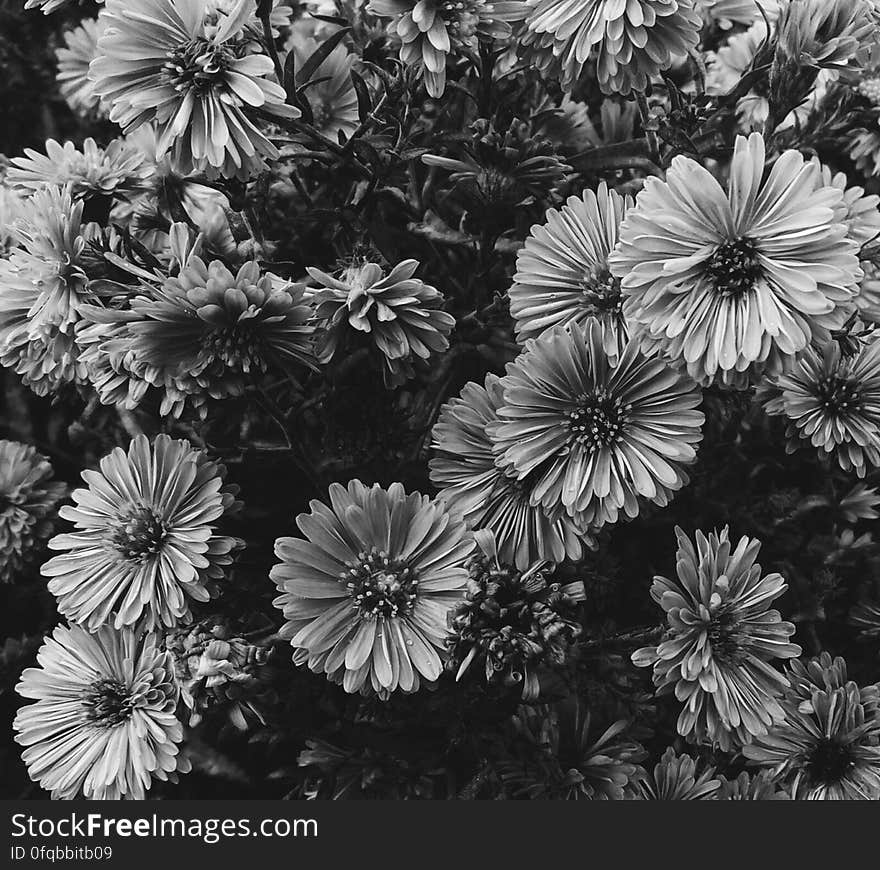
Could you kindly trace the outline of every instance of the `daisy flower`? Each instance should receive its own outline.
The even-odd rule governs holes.
[[[775,779],[784,784],[791,797],[796,800],[880,800],[880,713],[875,696],[868,692],[866,697],[855,682],[847,681],[843,685],[822,689],[814,686],[805,700],[799,693],[791,693],[784,701],[785,719],[766,734],[741,750],[751,764],[770,770]]]
[[[117,447],[100,461],[99,470],[82,472],[88,487],[71,493],[75,505],[61,508],[60,517],[73,523],[76,531],[52,537],[48,547],[60,553],[41,567],[50,591],[56,596],[61,614],[93,631],[112,622],[116,629],[140,623],[151,629],[157,626],[171,627],[191,618],[189,599],[204,602],[210,598],[209,582],[222,577],[235,549],[243,545],[238,539],[215,534],[218,521],[236,507],[235,488],[224,484],[225,468],[185,442],[160,434],[152,443],[142,434],[133,439],[127,451]]]
[[[21,708],[14,719],[15,741],[26,748],[22,755],[31,778],[51,793],[53,799],[87,798],[96,800],[143,799],[154,781],[176,781],[176,774],[190,770],[189,760],[179,754],[184,729],[175,715],[179,694],[170,653],[158,650],[155,636],[104,627],[93,635],[77,626],[58,626],[37,652],[37,667],[25,669],[15,690],[24,698],[36,701]]]
[[[650,594],[666,613],[667,630],[659,645],[638,650],[632,657],[637,667],[653,666],[653,679],[659,693],[672,692],[684,705],[677,723],[680,735],[730,751],[749,741],[783,719],[783,711],[777,699],[788,682],[771,664],[774,660],[798,657],[801,648],[788,642],[795,630],[793,623],[783,622],[779,613],[768,606],[788,588],[778,572],[763,576],[756,559],[761,543],[743,536],[734,550],[726,529],[708,536],[698,531],[694,545],[680,528],[676,527],[678,546],[676,561],[677,580],[656,576]]]
[[[386,386],[400,385],[412,376],[414,359],[426,360],[433,354],[448,349],[448,336],[455,323],[453,316],[439,309],[444,298],[437,289],[414,277],[420,263],[415,260],[405,260],[398,264],[386,275],[382,267],[375,263],[359,263],[346,268],[337,278],[314,268],[307,268],[308,273],[319,286],[309,291],[309,299],[315,308],[320,330],[318,357],[321,363],[330,362],[340,349],[358,337],[366,338],[379,354]]]
[[[596,51],[596,72],[602,92],[628,94],[633,90],[644,91],[652,77],[697,46],[702,22],[691,0],[632,0],[628,4],[609,0],[527,0],[529,11],[521,41],[545,75],[559,75],[564,90],[571,90],[584,68],[591,53]]]
[[[715,776],[715,771],[713,767],[702,768],[694,759],[684,754],[678,755],[671,746],[664,753],[660,761],[642,778],[627,788],[626,798],[633,800],[716,800],[722,783],[721,779]]]
[[[488,374],[484,387],[472,382],[465,385],[460,395],[444,405],[432,432],[432,445],[436,454],[430,462],[431,481],[440,489],[439,496],[462,515],[472,529],[488,529],[494,534],[500,559],[524,571],[536,563],[545,561],[559,563],[566,559],[577,560],[581,558],[584,545],[593,546],[594,540],[561,510],[550,517],[540,505],[531,504],[533,476],[520,481],[498,468],[487,428],[498,420],[497,411],[504,403],[502,381],[496,375]]]
[[[464,49],[476,51],[479,40],[506,39],[512,35],[511,24],[522,20],[527,12],[526,3],[519,0],[370,0],[366,10],[378,16],[391,19],[387,26],[388,35],[401,39],[400,58],[403,63],[420,67],[423,71],[426,88],[431,97],[437,98],[443,95],[446,84],[447,57]]]
[[[770,381],[769,388],[758,393],[768,414],[787,419],[788,452],[794,452],[798,447],[811,445],[823,459],[834,456],[843,471],[854,472],[861,478],[871,469],[880,466],[880,338],[874,337],[861,343],[855,354],[843,355],[838,341],[831,341],[820,350],[810,346],[798,359],[789,370]]]
[[[286,285],[283,290],[274,288],[271,274],[262,274],[257,261],[247,261],[234,274],[219,260],[206,264],[199,256],[192,256],[179,273],[131,301],[131,317],[127,330],[134,359],[155,370],[154,382],[158,385],[171,377],[183,391],[195,394],[206,393],[217,400],[242,394],[248,381],[258,377],[272,368],[300,364],[312,365],[312,328],[308,321],[314,312],[303,301],[304,288],[300,285]]]
[[[849,186],[846,174],[842,172],[834,173],[830,167],[821,163],[816,156],[810,161],[818,170],[816,179],[817,187],[833,187],[842,192],[842,200],[839,213],[848,230],[847,237],[855,242],[861,248],[873,242],[880,241],[880,196],[866,193],[863,187],[856,185]]]
[[[524,352],[510,365],[502,382],[504,404],[497,411],[498,421],[487,428],[500,466],[519,480],[530,480],[531,502],[551,512],[563,509],[582,526],[598,527],[607,522],[616,522],[622,510],[630,519],[638,514],[641,499],[664,505],[688,480],[684,467],[694,462],[704,417],[697,409],[702,393],[688,377],[669,368],[662,360],[646,358],[631,340],[618,358],[608,358],[601,330],[595,322],[556,328],[526,343]]]
[[[175,164],[184,174],[197,171],[245,180],[264,165],[264,158],[276,159],[280,153],[256,124],[261,117],[298,118],[299,110],[285,104],[286,95],[281,85],[266,78],[274,72],[271,58],[257,50],[259,43],[245,31],[255,12],[254,0],[239,0],[230,11],[208,8],[199,0],[108,0],[103,13],[106,28],[98,43],[100,55],[89,67],[95,93],[111,105],[110,120],[120,124],[127,132],[153,120],[157,124],[162,152],[170,150]]]
[[[617,243],[619,223],[633,203],[631,196],[623,197],[602,182],[596,193],[586,190],[581,197],[571,196],[561,210],[551,209],[547,212],[545,225],[535,225],[518,255],[513,284],[508,292],[518,340],[522,342],[538,336],[549,327],[595,320],[601,328],[605,350],[609,356],[619,356],[628,338],[622,311],[623,302],[619,279],[611,275],[607,258]]]
[[[0,583],[12,582],[26,565],[30,563],[52,533],[57,503],[66,495],[65,483],[53,480],[53,469],[47,458],[38,453],[33,447],[13,441],[0,440]]]
[[[845,322],[860,274],[857,244],[847,238],[847,226],[839,219],[843,193],[835,187],[816,186],[817,169],[794,150],[785,150],[765,173],[765,145],[762,137],[755,132],[748,137],[737,137],[727,192],[701,164],[682,156],[674,158],[665,181],[649,177],[633,208],[628,211],[620,229],[620,243],[610,259],[612,273],[620,278],[628,327],[641,337],[645,349],[683,363],[694,379],[707,385],[716,379],[737,385],[766,368],[774,372],[814,339],[825,340]]]
[[[103,33],[105,21],[103,17],[92,19],[83,19],[78,26],[64,33],[65,47],[56,48],[56,54],[58,71],[56,79],[62,96],[73,111],[83,116],[96,115],[105,116],[107,107],[103,105],[101,99],[94,93],[94,84],[89,77],[89,65],[99,55],[97,41]]]
[[[335,483],[329,489],[330,506],[316,500],[310,501],[310,513],[297,516],[297,524],[306,539],[286,537],[277,539],[274,551],[281,561],[270,573],[282,594],[274,602],[288,620],[280,632],[295,648],[294,662],[341,683],[347,692],[372,689],[384,697],[398,689],[408,693],[419,689],[422,680],[435,681],[442,671],[441,655],[448,632],[448,614],[463,598],[468,575],[463,566],[474,544],[463,523],[442,504],[418,493],[407,494],[399,482],[386,489],[353,480],[346,487]]]

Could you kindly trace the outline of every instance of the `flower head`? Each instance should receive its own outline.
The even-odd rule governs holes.
[[[162,151],[171,150],[174,162],[183,172],[204,171],[216,175],[246,179],[263,165],[264,158],[276,159],[279,152],[257,125],[260,115],[291,118],[299,117],[299,110],[285,104],[285,92],[279,84],[266,78],[274,71],[271,59],[259,50],[259,44],[246,30],[254,15],[254,0],[239,0],[231,10],[207,7],[199,0],[108,0],[102,15],[107,23],[99,42],[100,55],[89,67],[95,93],[111,105],[110,119],[129,131],[151,121],[157,122]]]
[[[785,417],[788,422],[788,451],[792,452],[800,446],[811,445],[821,457],[835,457],[842,470],[855,472],[863,478],[869,469],[880,466],[880,338],[872,337],[866,342],[860,342],[858,351],[852,355],[844,355],[837,341],[831,341],[820,350],[810,347],[798,359],[789,371],[774,378],[763,392],[765,411],[771,415]]]
[[[0,583],[11,582],[27,563],[32,561],[37,551],[52,534],[56,505],[66,493],[66,484],[52,479],[53,470],[48,460],[32,447],[14,441],[0,440]]]
[[[158,650],[155,636],[105,627],[93,636],[78,626],[58,626],[37,653],[38,667],[25,669],[16,690],[22,697],[37,701],[21,708],[13,721],[17,742],[26,747],[22,755],[31,777],[58,799],[142,799],[154,780],[166,781],[190,770],[188,760],[178,754],[184,731],[175,714],[179,694],[170,654]]]
[[[370,0],[367,9],[377,16],[391,19],[387,27],[389,35],[401,39],[400,58],[405,64],[418,66],[422,69],[427,90],[430,96],[437,98],[443,95],[446,83],[447,56],[465,49],[475,50],[479,39],[489,40],[510,38],[512,32],[511,23],[521,21],[527,13],[526,3],[519,0]]]
[[[320,286],[309,292],[322,332],[318,355],[320,362],[328,362],[360,333],[379,354],[386,385],[400,385],[413,375],[413,363],[416,359],[427,360],[432,354],[445,351],[448,346],[448,336],[455,322],[453,316],[439,309],[444,297],[437,289],[413,277],[420,264],[415,260],[406,260],[396,265],[387,275],[379,264],[369,262],[351,265],[336,278],[312,267],[306,271]]]
[[[94,84],[89,77],[89,65],[98,55],[98,41],[104,30],[104,19],[100,16],[94,19],[84,18],[78,26],[64,33],[65,47],[59,47],[56,51],[58,67],[57,80],[60,92],[72,110],[82,115],[104,115],[106,108],[94,91]]]
[[[731,781],[721,776],[721,785],[717,795],[717,800],[788,800],[789,797],[786,792],[780,789],[771,772],[766,770],[754,774],[744,771]]]
[[[628,3],[599,0],[527,0],[530,9],[522,42],[531,52],[539,67],[547,74],[559,75],[564,89],[571,90],[583,70],[592,51],[596,50],[596,72],[602,92],[628,94],[633,90],[644,91],[653,76],[670,67],[675,59],[685,55],[698,44],[701,21],[690,0],[634,0]]]
[[[627,341],[626,325],[622,312],[623,303],[619,279],[611,275],[607,259],[617,242],[619,225],[632,201],[631,197],[622,197],[602,182],[597,192],[585,191],[582,197],[571,196],[561,210],[549,209],[543,226],[534,226],[517,258],[517,270],[508,293],[518,339],[522,342],[537,336],[550,327],[571,322],[583,323],[592,318],[601,325],[604,347],[609,356],[619,355]]]
[[[502,381],[490,373],[482,387],[472,382],[464,386],[460,396],[445,404],[431,433],[435,456],[430,463],[431,480],[440,490],[439,496],[460,513],[471,528],[488,530],[493,533],[500,559],[525,571],[537,562],[561,562],[568,558],[576,561],[582,556],[583,545],[592,546],[592,537],[560,509],[548,514],[541,505],[532,504],[531,497],[535,476],[519,480],[504,472],[498,465],[487,428],[498,421],[497,412],[504,402]]]
[[[606,522],[616,522],[621,510],[629,517],[637,516],[641,498],[662,505],[688,481],[683,468],[696,460],[695,446],[701,439],[702,413],[696,409],[701,400],[700,392],[689,378],[670,369],[662,360],[646,358],[632,340],[615,359],[607,356],[600,327],[592,321],[553,329],[527,343],[524,352],[508,369],[503,381],[504,405],[497,410],[498,422],[489,426],[499,465],[521,481],[530,478],[531,501],[551,512],[563,509],[582,526],[600,526]]]
[[[658,647],[643,648],[632,655],[637,666],[654,666],[654,682],[660,692],[673,691],[684,706],[678,720],[678,732],[697,741],[716,744],[726,751],[743,744],[781,720],[784,715],[777,699],[787,682],[769,663],[798,656],[801,648],[788,642],[795,630],[793,624],[782,621],[779,613],[768,606],[788,588],[778,572],[764,576],[755,561],[761,543],[743,536],[734,550],[725,527],[720,534],[696,532],[696,547],[680,528],[675,528],[679,546],[676,561],[677,580],[656,576],[650,593],[667,615],[668,628]]]
[[[583,581],[562,582],[554,578],[552,569],[537,563],[527,571],[518,571],[499,561],[494,539],[491,533],[477,532],[475,536],[481,548],[466,564],[469,576],[466,600],[459,605],[452,617],[452,634],[448,642],[450,657],[446,667],[460,679],[472,665],[483,670],[487,682],[522,687],[522,698],[528,702],[540,695],[539,671],[558,669],[567,665],[573,645],[582,630],[577,618],[577,607],[585,598]]]
[[[862,691],[852,680],[838,684],[836,672],[825,689],[801,682],[783,701],[785,719],[742,750],[751,764],[769,769],[776,780],[784,785],[794,800],[880,800],[880,714],[875,693]]]
[[[194,255],[176,277],[167,278],[160,287],[152,287],[131,302],[131,318],[127,328],[133,358],[155,370],[154,381],[159,386],[170,377],[184,393],[206,393],[216,399],[242,394],[248,378],[256,378],[274,366],[312,363],[312,328],[308,323],[313,311],[303,301],[304,288],[298,284],[275,289],[271,274],[262,275],[257,261],[248,261],[234,274],[219,260],[208,264]]]
[[[442,671],[440,655],[448,632],[447,615],[462,599],[468,575],[463,565],[474,544],[460,519],[443,505],[417,493],[406,494],[401,484],[395,483],[387,490],[377,485],[369,488],[356,479],[346,486],[331,484],[329,506],[313,499],[310,514],[300,514],[296,523],[306,538],[279,538],[274,549],[281,561],[270,573],[282,593],[275,601],[287,620],[282,632],[296,649],[294,661],[341,683],[348,692],[371,689],[384,696],[398,689],[407,692],[418,690],[422,680],[435,681]]]
[[[764,367],[775,370],[815,339],[826,338],[845,321],[860,273],[856,243],[848,239],[840,211],[843,194],[837,187],[816,186],[816,168],[794,150],[785,151],[765,173],[765,140],[755,132],[747,138],[737,137],[727,192],[699,163],[685,157],[675,157],[665,181],[649,177],[633,209],[629,210],[620,229],[620,243],[610,259],[612,273],[619,277],[625,298],[624,311],[629,328],[641,335],[644,345],[684,364],[695,381],[709,383],[716,379],[737,385]]]
[[[661,759],[645,777],[630,785],[627,791],[627,798],[636,800],[716,800],[723,780],[716,777],[714,767],[703,767],[689,755],[678,755],[671,746],[664,753]]]
[[[152,443],[141,434],[133,440],[126,451],[119,446],[101,460],[99,470],[82,472],[88,487],[71,493],[75,505],[62,508],[59,515],[75,524],[74,532],[55,536],[48,545],[60,553],[42,566],[42,574],[49,578],[48,589],[58,598],[58,609],[63,615],[93,631],[110,622],[117,628],[138,624],[170,627],[191,618],[190,600],[207,601],[210,597],[209,582],[222,577],[235,549],[243,545],[238,539],[216,534],[216,523],[236,506],[233,487],[224,485],[225,468],[185,442],[159,434]]]

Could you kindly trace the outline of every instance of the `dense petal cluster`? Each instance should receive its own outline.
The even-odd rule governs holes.
[[[73,506],[62,507],[60,515],[75,525],[75,531],[53,537],[48,546],[59,553],[41,567],[62,615],[92,631],[111,623],[118,629],[127,626],[172,627],[191,618],[190,601],[207,601],[210,597],[210,581],[222,578],[235,550],[243,544],[237,539],[215,533],[218,522],[235,507],[234,488],[224,485],[225,468],[185,441],[159,434],[153,442],[139,434],[125,451],[119,446],[101,460],[98,470],[82,472],[88,488],[72,491]]]
[[[108,0],[102,15],[106,26],[98,43],[100,55],[90,65],[90,77],[94,83],[94,93],[110,105],[110,119],[129,131],[153,120],[157,124],[163,151],[170,150],[177,166],[184,172],[199,171],[246,179],[262,167],[266,158],[277,158],[279,152],[259,126],[259,117],[298,118],[299,110],[285,104],[285,89],[267,77],[273,73],[273,63],[246,29],[255,12],[254,0],[238,0],[231,9],[207,6],[199,0]]]
[[[93,19],[83,19],[78,26],[64,33],[65,46],[56,49],[56,54],[58,67],[57,80],[60,92],[72,110],[83,115],[95,114],[102,115],[107,114],[100,98],[94,93],[94,85],[89,76],[89,66],[98,55],[98,40],[104,31],[104,20],[100,17]]]
[[[783,711],[777,699],[788,682],[772,665],[773,660],[799,656],[801,649],[788,641],[795,631],[794,624],[782,621],[779,613],[768,606],[788,588],[779,573],[762,576],[760,565],[755,562],[761,544],[756,540],[742,537],[734,550],[726,529],[708,536],[697,531],[695,545],[680,528],[675,528],[679,546],[676,558],[677,580],[656,576],[650,594],[666,613],[668,626],[659,646],[643,648],[632,655],[638,666],[653,666],[653,678],[659,692],[672,692],[684,705],[677,722],[680,735],[719,746],[726,751],[746,743],[783,719]]]
[[[47,458],[40,454],[31,446],[4,439],[0,441],[0,583],[12,582],[26,565],[38,555],[38,550],[52,534],[57,503],[64,497],[67,488],[64,483],[53,479],[53,469]]]
[[[15,718],[16,741],[24,747],[23,758],[31,777],[51,793],[53,798],[68,799],[79,797],[102,800],[143,799],[154,781],[166,781],[188,771],[191,763],[179,752],[184,730],[175,715],[179,694],[170,654],[158,649],[154,635],[143,635],[129,629],[118,631],[106,626],[93,635],[78,626],[58,626],[37,653],[37,667],[25,669],[16,688],[20,696],[36,702],[22,707]]]
[[[384,380],[388,386],[399,385],[412,376],[414,362],[446,350],[449,345],[448,336],[455,323],[453,316],[440,309],[444,297],[437,289],[414,277],[420,263],[415,260],[404,260],[387,273],[379,264],[367,262],[349,266],[337,278],[313,267],[307,270],[318,286],[309,293],[321,331],[317,358],[322,362],[328,362],[360,336],[379,353]]]
[[[634,0],[626,4],[612,0],[527,0],[530,9],[522,42],[531,49],[531,55],[546,74],[558,75],[567,90],[576,83],[592,52],[596,51],[596,73],[602,92],[628,94],[633,90],[645,91],[651,77],[670,67],[675,59],[683,57],[698,44],[701,20],[691,0]]]
[[[778,371],[785,360],[804,350],[811,340],[826,338],[844,323],[860,276],[857,244],[850,239],[840,211],[843,194],[837,187],[817,185],[817,167],[792,150],[784,151],[765,174],[765,142],[755,132],[747,138],[737,137],[727,192],[709,171],[688,157],[675,157],[665,181],[650,177],[620,228],[620,243],[610,259],[612,273],[619,277],[625,298],[624,311],[630,329],[641,336],[644,346],[685,364],[692,377],[702,383],[720,380],[737,384],[767,368]]]
[[[508,292],[511,315],[514,319],[518,339],[522,342],[538,336],[552,326],[594,319],[601,325],[605,349],[609,356],[619,356],[628,338],[619,279],[611,274],[607,259],[617,243],[619,226],[632,201],[631,197],[622,197],[603,182],[595,193],[588,190],[580,197],[571,196],[561,210],[551,209],[547,212],[545,225],[534,226],[518,256],[514,281]]]
[[[386,489],[352,480],[347,487],[333,483],[329,489],[330,506],[313,499],[310,513],[297,516],[297,524],[306,539],[286,537],[277,539],[274,551],[281,561],[270,573],[282,594],[274,600],[287,621],[281,632],[296,649],[293,661],[340,682],[348,693],[371,689],[382,696],[398,690],[415,692],[423,682],[436,680],[442,672],[441,656],[448,631],[447,615],[462,600],[468,576],[464,564],[474,544],[459,516],[448,511],[445,505],[417,493],[407,494],[399,482]]]
[[[532,475],[520,480],[500,468],[488,428],[498,421],[497,411],[504,403],[504,389],[500,377],[489,374],[483,387],[473,382],[466,384],[460,395],[444,405],[432,432],[432,444],[436,453],[430,464],[431,481],[440,489],[439,496],[462,515],[471,528],[490,530],[494,536],[500,559],[524,572],[537,562],[561,562],[567,559],[580,559],[584,546],[594,545],[591,535],[562,510],[545,511],[542,505],[533,503],[531,496],[536,477]]]
[[[646,775],[629,786],[625,797],[632,800],[716,800],[723,781],[715,775],[715,768],[704,766],[685,753],[680,755],[671,747],[666,750],[658,763]]]
[[[634,340],[628,343],[619,357],[608,357],[599,325],[590,320],[585,326],[574,324],[555,328],[528,342],[522,355],[508,367],[503,386],[504,403],[497,411],[498,421],[488,427],[501,467],[521,481],[531,477],[531,501],[551,512],[563,510],[585,528],[616,522],[621,512],[631,518],[638,514],[641,500],[663,505],[688,481],[684,468],[695,461],[704,415],[697,408],[701,401],[700,391],[688,377],[673,370],[660,359],[644,357]]]

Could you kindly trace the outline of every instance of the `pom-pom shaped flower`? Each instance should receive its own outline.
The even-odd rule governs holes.
[[[715,776],[715,769],[711,767],[703,767],[691,757],[685,754],[679,755],[670,746],[664,753],[659,762],[642,778],[628,787],[626,797],[632,800],[716,800],[723,780]]]
[[[306,271],[320,286],[310,291],[310,300],[315,307],[317,320],[322,329],[318,353],[319,362],[326,363],[359,335],[366,337],[371,347],[378,351],[386,386],[403,384],[413,373],[413,361],[428,359],[431,354],[445,351],[448,347],[448,336],[455,323],[453,316],[439,309],[444,299],[439,291],[414,276],[419,264],[417,260],[406,260],[396,265],[387,275],[379,264],[373,263],[352,264],[336,278],[312,267]]]
[[[104,30],[104,19],[99,17],[95,19],[84,18],[78,26],[64,33],[65,47],[59,47],[56,51],[58,70],[56,78],[60,92],[70,108],[77,113],[84,116],[107,114],[101,100],[94,92],[94,84],[89,77],[89,65],[99,55],[97,42]]]
[[[503,381],[504,405],[497,410],[498,421],[487,428],[501,466],[519,480],[530,479],[532,503],[552,512],[563,509],[583,527],[616,522],[621,511],[631,518],[638,514],[641,499],[664,505],[688,480],[683,467],[695,461],[704,415],[697,409],[702,393],[688,377],[669,368],[662,360],[646,358],[631,340],[618,358],[608,358],[599,325],[592,321],[583,326],[576,324],[555,328],[526,344],[524,353],[509,365]]]
[[[582,197],[571,196],[561,210],[551,209],[546,213],[546,224],[534,226],[517,258],[517,270],[508,293],[518,339],[522,342],[538,336],[548,328],[556,325],[595,319],[602,327],[604,347],[609,356],[618,356],[627,339],[619,279],[611,275],[607,260],[618,239],[618,228],[627,208],[632,207],[632,198],[621,196],[601,182],[597,192],[585,191]]]
[[[38,191],[22,205],[22,211],[13,229],[19,244],[6,259],[0,259],[0,364],[16,371],[27,385],[41,396],[57,391],[64,383],[80,382],[85,378],[74,339],[75,324],[80,318],[79,309],[88,298],[87,277],[83,268],[84,239],[82,235],[83,202],[73,202],[69,187],[63,190],[53,187]]]
[[[838,342],[832,340],[820,350],[810,347],[798,359],[789,371],[773,379],[766,389],[759,392],[767,414],[787,418],[788,453],[808,444],[816,449],[820,457],[827,458],[834,456],[842,469],[864,478],[868,470],[880,466],[880,338],[874,337],[860,343],[855,354],[844,355]]]
[[[784,785],[793,800],[880,800],[880,712],[876,690],[864,691],[852,680],[836,684],[841,673],[834,671],[824,689],[800,680],[783,700],[785,719],[742,751],[751,764],[770,770],[776,781]]]
[[[7,440],[0,440],[0,583],[11,582],[27,563],[32,561],[38,550],[52,534],[56,504],[65,495],[66,487],[63,482],[52,480],[53,470],[48,460],[30,446]]]
[[[591,713],[576,699],[571,698],[554,707],[522,706],[513,718],[515,740],[524,744],[523,759],[503,760],[498,766],[498,772],[505,786],[516,797],[532,799],[593,800],[622,800],[627,792],[645,773],[639,762],[647,755],[641,744],[621,736],[628,724],[625,720],[615,721],[600,734]]]
[[[644,346],[683,364],[694,379],[706,384],[716,379],[738,385],[764,367],[777,371],[784,360],[803,350],[813,338],[823,339],[844,323],[860,273],[857,245],[847,238],[847,227],[839,218],[843,193],[835,187],[816,187],[816,168],[794,150],[785,151],[765,174],[765,145],[762,137],[755,132],[747,138],[737,137],[727,192],[699,163],[685,157],[674,158],[665,182],[649,177],[633,209],[629,210],[620,229],[620,244],[610,258],[612,273],[619,277],[625,298],[624,313],[630,330],[641,334]]]
[[[312,327],[308,322],[314,312],[303,300],[304,289],[300,284],[274,289],[271,274],[262,275],[257,261],[245,262],[234,275],[220,260],[207,264],[197,256],[192,256],[180,273],[131,301],[131,319],[128,326],[134,358],[154,370],[153,381],[160,386],[170,377],[185,393],[207,394],[216,399],[243,394],[247,378],[257,378],[273,366],[284,367],[292,363],[312,365]]]
[[[582,631],[577,616],[578,604],[586,599],[583,581],[563,582],[554,578],[552,569],[537,563],[527,571],[519,571],[499,562],[494,535],[481,530],[474,535],[482,551],[473,555],[466,565],[469,575],[466,600],[458,606],[452,618],[453,633],[448,642],[449,656],[447,667],[459,680],[472,665],[483,670],[486,682],[521,687],[523,701],[534,701],[540,694],[540,673],[566,667],[575,641]]]
[[[581,559],[584,544],[593,546],[592,537],[560,509],[549,515],[541,505],[532,504],[531,497],[535,474],[519,480],[506,473],[497,465],[487,428],[498,420],[497,411],[504,403],[502,381],[490,373],[482,387],[472,382],[464,386],[460,395],[444,405],[431,434],[436,456],[430,462],[431,480],[440,490],[439,496],[463,515],[470,528],[491,530],[495,538],[500,559],[524,572],[538,561],[561,562],[567,559]]]
[[[152,443],[142,434],[133,439],[126,452],[119,446],[101,460],[99,470],[82,472],[88,487],[71,493],[75,506],[64,506],[58,513],[75,525],[75,531],[53,537],[48,546],[59,553],[41,567],[61,614],[93,631],[110,622],[117,628],[142,624],[151,629],[157,626],[171,627],[191,618],[189,600],[206,601],[210,598],[209,581],[221,578],[234,550],[243,545],[238,539],[214,533],[219,520],[237,506],[233,487],[224,485],[225,468],[185,442],[160,434]]]
[[[684,705],[678,720],[679,733],[700,743],[710,743],[728,751],[746,743],[784,718],[778,697],[788,681],[769,664],[775,659],[787,659],[800,655],[800,647],[788,641],[796,629],[768,606],[788,588],[778,572],[764,576],[755,561],[761,544],[744,536],[733,550],[726,527],[720,534],[697,532],[695,546],[680,528],[675,528],[679,546],[676,558],[677,580],[656,576],[650,594],[666,613],[668,628],[658,647],[643,648],[632,655],[637,666],[654,666],[653,680],[660,693],[672,691]]]
[[[24,189],[39,190],[48,186],[64,187],[69,184],[72,197],[76,199],[99,196],[108,197],[130,196],[141,190],[151,168],[145,164],[144,154],[121,139],[114,139],[106,149],[100,148],[92,138],[86,138],[81,151],[70,141],[61,144],[52,139],[46,141],[46,154],[41,154],[33,149],[26,148],[24,157],[13,158],[7,176],[10,184]]]
[[[443,504],[417,493],[406,494],[401,484],[395,482],[388,490],[353,480],[346,487],[333,483],[329,489],[330,507],[316,500],[310,502],[311,513],[298,515],[297,524],[307,540],[286,537],[276,540],[275,553],[282,560],[270,573],[282,594],[274,600],[287,621],[281,632],[297,650],[293,660],[342,684],[347,692],[372,689],[384,697],[398,689],[408,693],[419,689],[422,680],[435,681],[442,671],[441,655],[448,633],[447,614],[462,600],[468,575],[463,566],[474,544],[462,521]]]
[[[23,758],[30,776],[57,799],[72,799],[79,796],[97,800],[143,799],[154,781],[176,780],[176,774],[189,771],[189,761],[178,753],[184,730],[175,715],[179,694],[170,654],[159,650],[154,636],[105,627],[93,636],[78,626],[58,626],[37,653],[38,667],[25,669],[15,690],[24,698],[37,701],[21,708],[14,719],[17,742],[25,747]]]
[[[478,40],[505,39],[512,35],[511,24],[522,20],[528,11],[526,3],[519,0],[370,0],[367,9],[377,16],[391,19],[387,27],[389,35],[401,39],[400,58],[403,63],[420,67],[423,71],[425,85],[429,95],[436,98],[443,95],[446,84],[447,57],[464,49],[476,50]]]
[[[153,120],[157,123],[162,152],[170,149],[174,163],[182,172],[203,171],[209,174],[245,179],[264,166],[264,158],[277,159],[279,152],[256,124],[261,115],[289,118],[299,117],[299,110],[285,104],[286,95],[280,84],[265,78],[273,72],[272,59],[259,51],[259,43],[245,29],[256,13],[253,0],[239,0],[230,11],[205,6],[200,0],[108,0],[104,10],[105,30],[99,41],[100,56],[89,67],[95,93],[112,106],[109,119],[120,124],[127,132]]]
[[[596,50],[596,71],[600,87],[604,93],[628,94],[633,90],[644,91],[651,77],[670,67],[675,59],[684,56],[698,44],[701,20],[691,0],[632,0],[628,4],[612,0],[527,0],[530,10],[522,39],[523,45],[530,47],[538,65],[546,74],[559,75],[564,89],[571,90],[583,70],[592,51]]]

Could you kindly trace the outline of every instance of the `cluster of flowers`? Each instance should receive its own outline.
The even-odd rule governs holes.
[[[651,769],[630,715],[616,712],[601,734],[575,687],[590,591],[583,568],[620,526],[664,508],[690,483],[709,421],[709,396],[783,419],[786,450],[814,456],[825,475],[865,478],[880,468],[880,197],[851,182],[813,143],[832,129],[849,161],[866,177],[880,174],[880,16],[868,0],[782,0],[757,7],[728,0],[352,0],[291,6],[262,0],[107,0],[99,16],[68,32],[58,55],[58,88],[75,113],[122,128],[108,145],[52,141],[11,159],[0,180],[0,362],[37,396],[113,407],[134,438],[106,454],[70,494],[35,448],[0,440],[0,583],[11,583],[50,548],[40,570],[62,618],[16,687],[25,700],[13,723],[29,774],[55,797],[134,798],[190,769],[184,733],[217,713],[237,730],[272,728],[262,710],[275,704],[273,641],[291,644],[295,663],[373,704],[460,680],[464,691],[511,694],[518,706],[507,723],[511,754],[485,767],[509,796],[603,799],[880,799],[880,685],[859,686],[841,658],[802,659],[793,624],[770,606],[788,589],[781,573],[762,574],[756,538],[677,530],[676,578],[656,577],[650,595],[666,616],[660,640],[632,653],[633,665],[651,668],[656,695],[674,694],[678,737],[754,767],[733,778],[671,747]],[[261,573],[278,587],[270,630],[251,634],[224,603],[247,541],[230,533],[245,508],[204,431],[223,415],[221,402],[280,428],[286,450],[316,486],[293,535],[274,539],[275,564]],[[434,497],[407,486],[316,477],[300,440],[299,418],[342,386],[379,379],[387,392],[432,389],[408,461],[427,463]],[[300,768],[333,771],[332,796],[345,795],[381,763],[316,738],[298,755]],[[878,518],[876,490],[855,479],[844,502],[852,521]],[[443,108],[463,90],[478,108],[464,131],[443,131]],[[876,605],[862,602],[852,617],[877,630]],[[398,209],[418,259],[400,251]],[[510,274],[498,283],[495,262],[516,255]],[[599,122],[590,119],[591,84],[602,99]],[[479,355],[474,381],[454,364]],[[564,702],[547,701],[547,684],[568,688]],[[49,14],[66,0],[26,0]],[[413,793],[430,791],[417,768]],[[56,515],[70,527],[53,537]],[[520,233],[521,214],[538,220]]]

